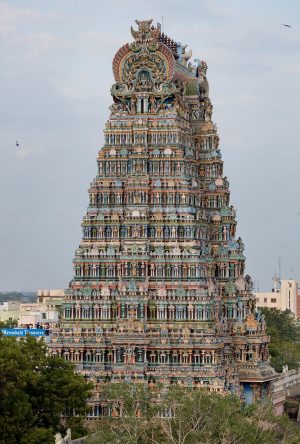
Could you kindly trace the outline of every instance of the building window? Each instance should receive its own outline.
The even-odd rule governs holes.
[[[264,298],[264,303],[267,303],[267,298]]]
[[[271,298],[271,303],[276,303],[277,301],[277,299],[275,298]]]

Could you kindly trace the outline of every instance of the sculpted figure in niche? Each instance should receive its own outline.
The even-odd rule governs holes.
[[[139,235],[139,228],[136,226],[134,226],[132,232],[132,236],[134,237],[138,237]]]
[[[158,238],[159,236],[159,239],[162,235],[162,229],[159,225],[156,229],[156,234]]]
[[[150,100],[149,107],[151,114],[154,114],[155,112],[155,98],[154,96],[150,96]]]
[[[113,103],[109,108],[112,114],[117,114],[118,112],[118,105],[115,103]]]
[[[200,101],[199,117],[202,120],[204,120],[205,114],[205,103],[202,101],[201,103]]]
[[[246,284],[246,290],[248,291],[252,291],[254,286],[253,282],[250,276],[248,275],[245,276]]]
[[[237,240],[238,245],[239,247],[239,251],[242,253],[244,250],[244,245],[240,236]]]
[[[236,212],[233,206],[232,205],[230,206],[231,216],[235,217],[236,216]]]
[[[133,349],[130,347],[129,347],[125,349],[124,358],[124,363],[126,364],[130,364],[135,362],[133,354]]]
[[[192,108],[191,114],[192,120],[196,120],[199,119],[200,115],[200,111],[198,107],[193,107],[195,108]]]
[[[242,291],[244,291],[246,287],[246,282],[243,276],[241,274],[236,281],[235,282],[235,283],[237,290]]]
[[[216,290],[216,286],[215,281],[211,278],[209,278],[208,281],[208,295],[211,296],[212,296],[212,295]]]
[[[250,299],[248,305],[250,314],[251,313],[253,313],[255,309],[255,305],[253,300]]]
[[[186,327],[184,327],[182,331],[183,338],[185,341],[189,339],[190,335],[190,329]]]
[[[131,101],[131,113],[133,113],[133,115],[136,111],[136,97],[134,96],[132,96]]]
[[[205,121],[210,121],[212,116],[212,111],[213,107],[211,103],[209,102],[206,108],[205,115]]]

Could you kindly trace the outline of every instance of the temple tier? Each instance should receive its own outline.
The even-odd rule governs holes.
[[[83,219],[83,237],[74,259],[74,277],[65,293],[64,311],[60,326],[52,332],[51,352],[75,363],[78,371],[82,371],[97,382],[130,380],[152,384],[160,382],[207,388],[212,391],[237,393],[248,402],[264,397],[275,374],[268,362],[268,340],[263,317],[256,313],[251,278],[244,275],[245,262],[243,241],[235,238],[236,228],[235,210],[230,204],[229,182],[224,175],[216,127],[212,120],[212,111],[205,62],[196,59],[194,64],[189,63],[191,52],[162,33],[150,21],[136,21],[139,30],[131,30],[135,42],[122,46],[113,59],[113,71],[116,83],[110,88],[113,99],[110,118],[105,127],[105,143],[97,158],[98,172],[89,189],[89,207]]]

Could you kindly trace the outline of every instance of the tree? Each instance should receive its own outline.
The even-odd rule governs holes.
[[[100,428],[97,423],[95,429],[92,429],[88,442],[90,444],[97,444],[101,443],[110,444],[116,443],[125,444],[142,444],[148,442],[149,425],[151,420],[155,415],[157,411],[155,404],[151,403],[151,393],[145,385],[135,384],[123,384],[107,384],[102,386],[99,394],[101,399],[110,407],[111,416],[107,417],[103,417],[100,421]]]
[[[53,444],[53,437],[56,432],[65,432],[69,425],[73,425],[73,436],[78,433],[82,436],[83,430],[82,421],[87,408],[87,400],[90,395],[91,385],[86,383],[83,377],[75,374],[73,366],[69,363],[60,358],[47,356],[45,343],[28,335],[27,337],[18,340],[14,338],[0,336],[0,428],[1,432],[0,439],[0,444],[33,444],[38,443]],[[74,413],[76,413],[76,428],[74,428]]]
[[[290,341],[300,341],[300,328],[295,319],[291,311],[287,310],[284,311],[272,308],[261,308],[260,310],[264,315],[266,320],[267,326],[267,331],[273,338]]]
[[[160,426],[162,430],[164,438],[163,443],[168,444],[182,444],[205,443],[209,444],[218,443],[238,443],[253,444],[259,442],[264,442],[264,431],[254,423],[249,422],[247,416],[238,398],[234,396],[228,396],[224,397],[214,393],[209,393],[204,390],[195,390],[178,386],[174,386],[168,391],[162,404],[163,410],[168,415],[160,420]]]
[[[3,328],[13,328],[17,327],[18,323],[17,319],[11,319],[13,320],[0,321],[0,326],[1,330]]]
[[[300,328],[295,319],[292,313],[288,310],[283,311],[276,309],[263,308],[261,311],[265,316],[267,328],[267,332],[271,338],[269,349],[271,357],[271,364],[277,372],[281,372],[284,365],[288,365],[289,369],[296,369],[300,367]]]
[[[300,439],[300,430],[286,417],[274,417],[272,413],[272,405],[260,404],[244,407],[238,398],[230,395],[226,396],[206,392],[204,388],[195,390],[179,386],[172,386],[168,389],[159,387],[154,390],[150,390],[137,384],[115,384],[113,388],[103,389],[102,397],[112,406],[115,404],[114,416],[100,418],[87,438],[86,444],[196,444],[256,444],[264,441],[270,444],[296,444]]]

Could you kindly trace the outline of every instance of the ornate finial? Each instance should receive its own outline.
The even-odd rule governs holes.
[[[133,51],[139,51],[143,45],[147,47],[150,51],[154,51],[158,48],[157,39],[160,33],[159,28],[155,28],[151,27],[152,19],[148,20],[142,20],[144,21],[135,20],[138,26],[138,31],[134,30],[131,26],[131,33],[135,41],[130,46]]]
[[[153,20],[154,19],[151,19],[146,21],[147,20],[142,21],[136,20],[135,21],[139,28],[139,32],[142,33],[148,33],[150,30],[150,26]]]

